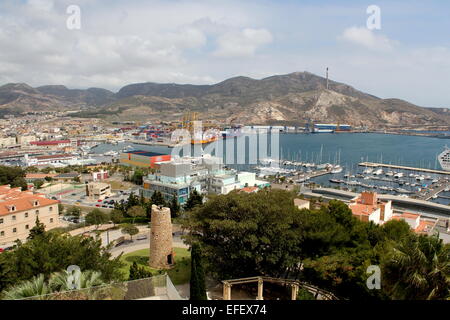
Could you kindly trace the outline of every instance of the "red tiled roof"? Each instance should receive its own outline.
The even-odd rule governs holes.
[[[45,198],[43,194],[34,194],[28,191],[21,191],[20,188],[11,188],[7,185],[2,185],[4,186],[0,186],[0,216],[11,214],[15,212],[25,211],[32,209],[37,209],[41,207],[59,203],[59,201]],[[15,211],[11,212],[10,209],[13,205],[15,207]],[[35,201],[38,201],[38,205],[34,205]]]
[[[70,140],[55,140],[53,141],[35,141],[29,143],[32,145],[54,145],[70,143]]]

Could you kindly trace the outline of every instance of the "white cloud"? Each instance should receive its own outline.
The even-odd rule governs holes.
[[[260,47],[273,41],[273,36],[267,29],[256,29],[246,28],[240,31],[227,32],[218,38],[217,41],[218,49],[214,52],[214,56],[231,58],[240,57],[250,57],[255,55],[255,51]]]
[[[338,39],[362,46],[369,49],[377,51],[388,51],[393,49],[397,43],[397,42],[390,39],[383,35],[375,33],[375,32],[364,27],[354,27],[356,26],[345,29],[344,32],[338,38]]]

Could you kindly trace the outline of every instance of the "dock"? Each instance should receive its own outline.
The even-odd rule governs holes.
[[[421,168],[411,167],[406,166],[394,165],[380,163],[368,162],[362,162],[358,164],[359,166],[370,167],[382,167],[396,169],[408,170],[413,171],[430,173],[446,175],[450,175],[450,171],[446,171],[438,170]]]

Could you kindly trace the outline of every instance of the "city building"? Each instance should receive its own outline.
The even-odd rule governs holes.
[[[70,161],[76,160],[78,156],[71,154],[61,154],[49,155],[35,156],[31,157],[26,154],[25,154],[24,158],[24,162],[26,166],[52,166],[65,165]]]
[[[300,199],[296,198],[298,199],[294,199],[294,205],[298,207],[300,209],[310,209],[310,201],[302,199]]]
[[[383,201],[379,200],[376,192],[362,192],[359,196],[351,200],[348,205],[352,212],[355,217],[362,221],[368,222],[371,221],[377,224],[381,224],[391,219],[393,213],[392,206],[392,201]]]
[[[93,181],[97,181],[107,179],[109,178],[108,171],[104,170],[101,170],[97,172],[92,172],[92,179]]]
[[[171,160],[171,155],[152,152],[146,151],[139,150],[126,152],[120,154],[120,160],[119,158],[120,163],[124,165],[140,167],[147,168],[155,168],[157,163]]]
[[[150,198],[154,192],[159,191],[163,195],[166,200],[170,200],[174,195],[177,196],[179,204],[183,204],[187,201],[189,194],[195,190],[203,194],[211,193],[216,194],[226,194],[233,190],[238,190],[247,187],[254,187],[263,188],[270,185],[268,182],[257,180],[255,173],[249,172],[236,172],[235,170],[225,169],[221,158],[205,155],[201,157],[192,158],[188,157],[173,159],[169,161],[157,163],[159,168],[156,173],[150,174],[144,179],[143,186],[140,191],[142,196]]]
[[[402,220],[406,222],[414,232],[422,234],[427,234],[433,229],[436,224],[437,220],[427,219],[422,218],[421,215],[413,213],[405,212],[404,212],[400,214],[396,214],[391,218],[394,220]]]
[[[16,141],[16,137],[0,137],[0,148],[3,148],[12,146],[17,144]]]
[[[65,147],[69,147],[71,146],[76,147],[78,144],[77,140],[72,140],[66,139],[68,140],[57,140],[37,141],[33,141],[28,143],[32,146],[33,146],[41,148],[50,149],[56,150]]]
[[[35,226],[37,216],[40,222],[44,224],[47,230],[55,228],[59,226],[59,216],[58,205],[59,201],[48,199],[42,194],[35,194],[29,191],[23,191],[19,188],[12,188],[8,185],[0,186],[0,247],[8,247],[13,245],[15,240],[25,241],[29,234],[29,230]]]
[[[110,184],[99,182],[90,182],[86,184],[86,196],[90,198],[91,199],[105,199],[105,197],[109,197],[111,194],[111,188]]]

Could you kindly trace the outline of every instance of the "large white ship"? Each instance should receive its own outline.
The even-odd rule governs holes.
[[[438,160],[443,170],[448,171],[450,171],[450,148],[449,148],[446,146],[444,151],[440,154],[438,156]]]

